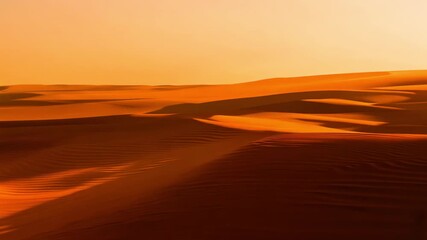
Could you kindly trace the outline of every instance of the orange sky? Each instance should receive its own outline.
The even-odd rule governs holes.
[[[43,83],[92,84],[202,84],[229,83],[255,80],[264,78],[351,72],[414,69],[427,69],[427,32],[424,27],[427,20],[427,1],[420,0],[202,0],[0,0],[0,85]]]

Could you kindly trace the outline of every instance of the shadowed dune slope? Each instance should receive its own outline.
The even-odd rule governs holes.
[[[81,119],[9,122],[0,123],[1,135],[0,160],[0,222],[4,235],[0,235],[0,239],[24,239],[36,236],[40,233],[54,231],[75,222],[85,221],[89,218],[126,209],[128,205],[174,183],[199,166],[215,159],[257,139],[270,135],[271,133],[241,131],[202,123],[191,119],[168,117],[113,116]],[[60,212],[61,218],[57,219]]]
[[[162,191],[146,200],[140,200],[113,214],[98,217],[39,236],[33,239],[137,239],[141,238],[156,239],[281,239],[285,238],[298,239],[420,239],[426,238],[427,216],[426,202],[427,166],[426,153],[424,149],[427,139],[423,137],[407,135],[336,134],[286,134],[260,140],[246,146],[237,151],[199,168],[194,175],[162,190]]]

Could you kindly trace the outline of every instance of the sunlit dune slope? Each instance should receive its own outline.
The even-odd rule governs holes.
[[[5,121],[74,118],[147,113],[160,114],[176,114],[182,116],[209,120],[216,115],[251,117],[253,113],[270,112],[279,112],[312,114],[358,114],[384,124],[375,128],[362,125],[328,121],[312,120],[316,124],[344,130],[390,132],[396,131],[407,132],[426,131],[421,120],[426,118],[424,113],[426,94],[421,86],[427,82],[427,71],[403,71],[396,72],[360,73],[274,79],[227,85],[159,86],[84,86],[52,85],[48,86],[38,85],[22,85],[3,87],[0,93],[0,120]],[[233,121],[240,118],[226,118],[233,123],[220,123],[228,125],[237,125]],[[284,125],[290,120],[286,118],[282,120]],[[414,122],[413,115],[418,117]],[[296,122],[301,119],[290,119]],[[258,118],[253,122],[259,122]]]
[[[31,239],[49,240],[64,239],[166,239],[170,240],[251,239],[356,239],[392,239],[401,240],[424,239],[427,235],[427,194],[427,91],[427,71],[363,73],[273,79],[226,85],[162,86],[21,85],[0,87],[0,239],[12,240]]]

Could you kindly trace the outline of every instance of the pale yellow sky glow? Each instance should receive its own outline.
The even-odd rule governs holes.
[[[351,72],[361,72],[391,70],[427,69],[427,1],[420,0],[201,0],[0,0],[0,85],[25,84],[209,84],[242,82],[267,78]]]

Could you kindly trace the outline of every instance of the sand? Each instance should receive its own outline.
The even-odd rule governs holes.
[[[427,239],[427,92],[427,70],[394,72],[363,73],[272,79],[227,85],[163,86],[21,85],[0,87],[0,239],[180,239],[403,239]]]

